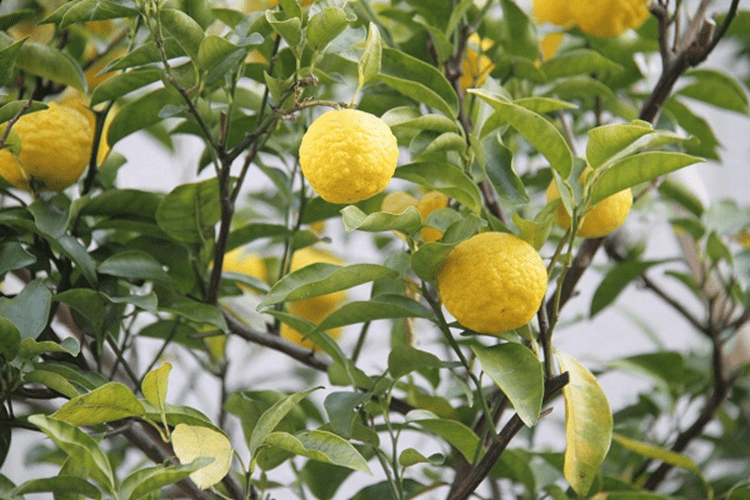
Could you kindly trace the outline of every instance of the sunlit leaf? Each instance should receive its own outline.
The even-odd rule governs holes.
[[[193,59],[196,59],[198,55],[198,49],[204,37],[204,32],[198,23],[185,13],[179,10],[173,9],[161,9],[159,12],[161,22],[164,27]]]
[[[67,476],[58,476],[49,478],[33,479],[20,485],[14,490],[14,494],[20,495],[25,494],[50,492],[55,494],[62,493],[74,493],[82,496],[86,498],[100,499],[103,495],[98,488],[82,478]]]
[[[429,431],[441,437],[459,451],[470,464],[474,461],[477,450],[480,446],[480,442],[479,438],[472,430],[462,423],[457,421],[438,418],[430,412],[422,410],[413,410],[407,414],[407,421],[413,423],[420,425]]]
[[[144,407],[129,388],[120,382],[110,382],[88,393],[72,399],[55,412],[52,417],[65,422],[76,425],[92,425],[119,420],[125,418],[142,416],[146,413]]]
[[[201,457],[209,457],[214,459],[212,463],[192,472],[189,476],[201,490],[208,488],[219,482],[226,476],[230,469],[233,450],[229,439],[222,433],[207,427],[178,424],[171,433],[172,443],[175,454],[182,464],[188,464]]]
[[[321,51],[347,27],[350,21],[345,11],[338,7],[325,7],[310,17],[308,23],[306,32],[307,36],[307,42],[311,49],[317,52]]]
[[[141,388],[144,397],[152,404],[163,410],[165,407],[168,384],[168,377],[172,367],[171,363],[165,362],[158,368],[148,373],[144,376]]]
[[[172,465],[166,467],[160,464],[154,467],[135,470],[123,479],[120,488],[120,498],[127,499],[137,499],[142,498],[147,494],[173,484],[188,477],[192,473],[212,463],[214,460],[209,457],[202,457],[184,465]]]
[[[382,53],[382,44],[380,32],[374,23],[370,21],[369,25],[367,38],[365,42],[364,52],[358,64],[358,84],[360,87],[371,80],[376,77],[380,70]]]
[[[372,474],[364,458],[349,442],[334,434],[323,430],[312,430],[294,435],[281,432],[272,432],[265,437],[264,444],[275,446],[295,454],[316,460],[346,467],[370,474]]]
[[[421,185],[430,190],[437,190],[449,197],[458,201],[476,213],[480,211],[482,204],[482,198],[478,187],[460,168],[448,163],[429,161],[411,163],[398,167],[394,173],[394,177],[411,181]]]
[[[410,318],[414,317],[429,318],[433,316],[432,311],[416,301],[402,295],[390,294],[381,294],[365,301],[355,301],[346,303],[331,313],[319,324],[317,329],[323,331],[336,327],[382,319]]]
[[[371,232],[378,232],[394,230],[406,234],[411,234],[417,231],[422,225],[422,220],[420,215],[415,207],[409,207],[404,211],[399,214],[395,214],[384,212],[377,212],[367,215],[354,205],[350,205],[341,210],[342,216],[342,221],[346,230],[351,231],[357,230]]]
[[[653,128],[650,123],[639,121],[628,124],[612,124],[600,126],[592,129],[588,131],[589,139],[587,144],[586,157],[590,166],[595,169],[600,166],[607,160],[643,136],[654,132]]]

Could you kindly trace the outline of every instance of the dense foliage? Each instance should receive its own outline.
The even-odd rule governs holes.
[[[530,6],[509,0],[279,0],[226,5],[205,0],[27,0],[0,11],[1,146],[8,162],[24,148],[13,124],[71,96],[81,101],[93,124],[89,166],[75,185],[55,193],[32,181],[27,192],[0,181],[0,463],[20,429],[36,431],[39,439],[27,462],[52,463],[60,473],[51,477],[0,476],[0,498],[19,499],[30,493],[51,492],[55,499],[258,498],[486,498],[749,499],[750,403],[747,338],[750,321],[750,211],[729,199],[707,205],[669,173],[706,160],[721,162],[721,142],[694,102],[747,115],[747,85],[724,71],[698,68],[718,45],[733,42],[736,61],[750,52],[750,16],[733,0],[714,12],[708,2],[655,0],[633,20],[619,20],[604,32],[585,12],[566,12],[560,25],[538,0],[536,20]],[[550,277],[545,299],[530,324],[497,335],[480,335],[454,321],[441,304],[435,279],[452,248],[482,231],[512,232],[539,252]],[[399,141],[400,159],[389,189],[354,205],[334,205],[317,196],[300,173],[298,153],[303,134],[315,118],[331,108],[354,107],[382,118]],[[634,283],[681,316],[704,349],[680,352],[663,348],[668,331],[651,332],[654,349],[594,367],[554,348],[557,329],[573,332],[587,319],[566,313],[584,273],[599,275],[589,308],[592,317],[616,303],[622,290]],[[136,133],[156,140],[144,143],[173,152],[179,135],[195,137],[203,149],[198,163],[184,166],[190,181],[163,192],[120,187],[128,165],[117,144]],[[683,252],[658,260],[646,258],[650,233],[583,238],[578,229],[589,208],[626,188],[633,190],[633,213],[646,213],[672,228]],[[597,378],[621,370],[641,376],[646,388],[628,406],[612,408]],[[549,447],[537,432],[541,418],[563,417],[565,446]],[[567,230],[554,224],[561,205],[570,215]],[[548,203],[544,192],[554,182],[559,197]],[[399,201],[382,202],[396,190],[409,193]],[[64,145],[47,151],[53,166]],[[623,2],[604,2],[616,17]],[[160,165],[149,165],[150,176],[160,178]],[[599,252],[608,258],[589,270]],[[634,324],[646,324],[636,309]]]

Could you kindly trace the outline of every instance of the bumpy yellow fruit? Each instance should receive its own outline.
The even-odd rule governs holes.
[[[357,202],[371,197],[385,189],[395,171],[399,154],[397,142],[389,127],[380,118],[368,113],[352,109],[331,110],[317,118],[308,129],[301,142],[299,153],[301,169],[311,186],[320,197],[329,202],[339,204]]]
[[[82,93],[73,91],[66,94],[58,103],[76,109],[86,117],[92,130],[92,148],[93,146],[93,134],[96,129],[96,116],[89,106],[88,101]],[[107,139],[107,135],[112,121],[116,113],[114,106],[107,115],[103,127],[97,154],[97,165],[101,166],[106,159],[111,149]]]
[[[437,275],[438,292],[445,307],[461,324],[479,333],[496,335],[525,325],[533,318],[542,303],[547,287],[547,271],[541,258],[534,248],[522,239],[506,233],[487,232],[476,235],[456,245],[444,261]]]
[[[627,188],[606,198],[587,210],[578,229],[578,235],[587,238],[597,238],[607,235],[619,228],[625,221],[631,208],[633,199],[631,190]],[[566,230],[570,228],[571,218],[561,203],[556,212],[555,222]],[[546,190],[547,199],[549,203],[561,197],[554,181],[553,181]]]
[[[630,28],[638,28],[649,15],[648,6],[648,0],[534,0],[534,15],[538,22],[550,22],[557,25],[567,27],[574,25],[578,26],[583,32],[602,38],[617,36]]]
[[[468,88],[479,87],[484,83],[487,75],[491,73],[495,66],[492,60],[484,54],[493,46],[493,41],[486,39],[481,39],[477,33],[472,33],[467,40],[468,44],[467,51],[462,63],[462,74],[459,81],[461,87],[465,92]]]
[[[87,118],[75,109],[50,102],[48,109],[24,115],[15,124],[12,129],[20,139],[20,153],[16,156],[7,149],[0,150],[0,175],[13,185],[21,189],[31,190],[32,182],[36,190],[61,191],[77,181],[88,164],[92,146],[93,132]],[[4,126],[0,126],[0,130],[4,130]]]
[[[426,220],[427,216],[435,210],[448,207],[448,201],[449,201],[447,196],[437,191],[431,191],[422,196],[417,204],[417,208],[423,220]],[[430,242],[436,241],[442,238],[443,234],[441,231],[431,227],[423,227],[420,234],[424,242]]]
[[[287,310],[290,314],[304,318],[317,324],[330,314],[334,310],[339,307],[346,297],[346,292],[342,290],[334,293],[288,303]],[[338,265],[345,264],[339,258],[326,251],[310,247],[306,247],[294,253],[291,264],[291,270],[295,271],[313,263],[322,262]],[[306,339],[297,331],[287,325],[282,324],[280,333],[283,338],[307,348],[318,349],[310,340]],[[338,338],[342,329],[336,328],[326,332],[334,338]]]

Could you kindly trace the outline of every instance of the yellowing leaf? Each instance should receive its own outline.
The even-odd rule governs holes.
[[[175,454],[182,464],[187,464],[200,457],[210,457],[214,459],[212,463],[190,474],[191,478],[199,488],[204,489],[209,488],[223,479],[229,471],[233,452],[230,441],[224,434],[207,427],[195,426],[184,424],[178,424],[172,433],[172,443]]]
[[[612,413],[606,396],[592,373],[576,360],[566,354],[558,353],[557,357],[561,372],[569,372],[570,382],[563,389],[565,404],[566,434],[567,446],[564,458],[564,476],[576,493],[583,496],[587,494],[594,480],[595,476],[609,449],[611,442],[613,423]]]
[[[164,407],[167,390],[168,376],[172,368],[171,363],[164,363],[161,367],[148,373],[144,378],[141,389],[147,401],[161,409]]]

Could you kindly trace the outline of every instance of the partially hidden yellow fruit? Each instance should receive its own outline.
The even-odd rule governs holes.
[[[417,204],[417,208],[423,220],[426,220],[427,216],[435,210],[448,207],[448,201],[449,201],[447,196],[437,191],[431,191],[422,196]],[[443,234],[441,231],[431,227],[423,227],[420,233],[422,240],[426,242],[431,242],[436,241],[442,238]]]
[[[387,124],[373,114],[353,109],[330,110],[315,120],[304,135],[299,150],[300,164],[303,174],[317,194],[327,202],[340,204],[357,202],[371,197],[385,189],[395,171],[399,154],[397,141]]]
[[[484,54],[493,46],[493,41],[486,39],[481,39],[477,33],[472,33],[467,40],[468,44],[467,51],[462,63],[462,74],[459,81],[461,87],[465,92],[468,88],[479,87],[484,83],[487,75],[491,73],[495,66],[492,60]]]
[[[73,91],[66,94],[58,103],[76,109],[86,117],[92,130],[92,148],[93,146],[93,134],[96,129],[96,116],[93,110],[89,107],[89,102],[84,95],[77,91]],[[107,139],[108,132],[112,121],[117,111],[114,106],[107,115],[104,123],[97,153],[97,165],[101,166],[106,159],[111,149]]]
[[[24,115],[15,124],[12,129],[20,138],[20,153],[16,156],[8,148],[0,150],[0,175],[13,185],[21,189],[31,190],[32,182],[36,190],[60,191],[76,182],[88,164],[92,146],[93,132],[87,118],[74,108],[50,102],[48,109]],[[0,132],[6,127],[0,126]]]
[[[402,213],[410,206],[416,207],[418,203],[416,198],[408,193],[404,192],[393,192],[386,195],[381,204],[381,211],[397,215]]]
[[[25,39],[29,42],[47,45],[53,40],[55,32],[55,24],[38,24],[38,25],[31,21],[26,21],[13,26],[8,29],[8,32],[14,40],[18,40]]]
[[[542,303],[547,287],[547,272],[541,257],[531,245],[516,236],[498,232],[484,232],[456,245],[443,262],[437,276],[438,293],[446,308],[462,325],[479,333],[496,335],[525,325],[533,318]]]
[[[90,52],[87,58],[89,61],[95,59],[91,65],[85,69],[84,74],[89,90],[93,89],[114,75],[118,73],[119,70],[110,71],[103,73],[100,72],[111,62],[123,56],[128,52],[125,48],[114,49],[106,54],[99,56],[96,51],[93,45],[89,45],[86,50]]]
[[[587,238],[597,238],[607,235],[619,228],[625,221],[632,205],[633,199],[631,190],[627,188],[604,199],[585,212],[583,219],[579,226],[577,235]],[[556,212],[555,222],[566,230],[570,228],[571,218],[561,203]],[[561,197],[559,191],[554,180],[546,190],[547,199],[549,203]]]
[[[267,269],[264,260],[256,254],[249,253],[244,248],[240,247],[232,250],[224,255],[223,265],[222,267],[223,271],[233,272],[242,274],[256,278],[263,281],[268,281]],[[246,289],[243,285],[240,285],[241,288]]]
[[[245,0],[243,12],[248,13],[264,10],[275,7],[278,3],[278,0]],[[302,0],[299,5],[303,7],[311,5],[316,0]]]
[[[618,36],[630,28],[638,28],[649,15],[648,0],[534,0],[534,16],[539,23],[548,22],[567,28],[575,25],[584,32],[594,36],[604,38]]]
[[[342,290],[334,293],[287,303],[287,311],[291,314],[304,318],[317,324],[342,304],[346,297],[346,292]],[[344,265],[343,261],[327,251],[310,247],[306,247],[295,252],[292,258],[291,271],[295,271],[314,263],[321,262],[338,265]],[[283,338],[307,348],[318,349],[310,340],[306,339],[296,330],[282,323],[280,334]],[[341,329],[337,328],[326,332],[335,339],[340,335]]]
[[[540,47],[543,61],[547,61],[555,57],[562,42],[564,37],[564,33],[552,32],[543,36],[540,42]]]

